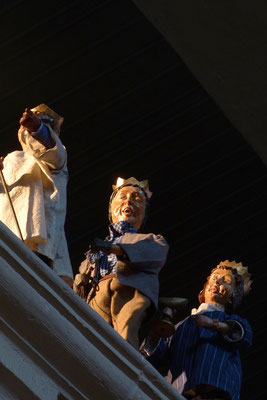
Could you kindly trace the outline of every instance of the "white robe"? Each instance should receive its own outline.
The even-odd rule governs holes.
[[[4,167],[3,172],[24,241],[32,250],[40,253],[53,260],[53,269],[59,275],[65,275],[73,277],[73,273],[65,235],[64,227],[66,212],[66,189],[68,180],[67,161],[67,155],[66,150],[56,133],[47,125],[56,144],[53,148],[47,149],[27,132],[23,139],[23,151],[15,151],[7,155],[4,160]],[[8,199],[1,182],[0,183],[0,219],[15,234],[20,238]]]

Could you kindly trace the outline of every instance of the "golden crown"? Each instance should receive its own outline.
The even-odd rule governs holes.
[[[135,178],[133,177],[127,178],[129,179],[124,179],[120,177],[118,177],[117,180],[116,185],[112,185],[113,192],[123,186],[128,185],[135,185],[141,188],[146,194],[148,199],[150,199],[152,195],[152,193],[149,189],[149,185],[148,180],[139,181]]]
[[[244,284],[244,295],[246,295],[250,292],[251,288],[251,285],[253,281],[250,279],[251,275],[248,271],[248,267],[243,266],[242,262],[237,263],[233,260],[234,261],[224,260],[226,261],[222,261],[217,265],[220,266],[227,266],[233,268],[234,268],[237,270],[238,274],[242,276]]]
[[[53,129],[59,136],[61,126],[64,120],[64,118],[59,115],[49,107],[45,104],[43,103],[31,109],[31,111],[35,113],[41,117],[43,114],[47,115],[53,119]]]

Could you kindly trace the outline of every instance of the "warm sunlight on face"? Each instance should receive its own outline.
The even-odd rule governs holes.
[[[144,194],[142,190],[137,187],[131,186],[126,186],[119,190],[112,202],[111,206],[112,222],[127,221],[132,224],[137,231],[141,226],[145,215],[146,199]]]
[[[231,299],[235,288],[235,279],[231,271],[222,269],[216,269],[210,276],[207,285],[205,289],[205,302],[208,302],[212,304],[218,303],[225,306]]]

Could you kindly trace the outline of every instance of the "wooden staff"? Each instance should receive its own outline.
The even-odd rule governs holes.
[[[20,237],[22,241],[24,241],[22,235],[19,225],[14,208],[12,202],[8,189],[6,183],[3,173],[2,169],[0,167],[0,177],[6,194],[9,200],[9,203],[14,217],[18,232],[19,232]]]

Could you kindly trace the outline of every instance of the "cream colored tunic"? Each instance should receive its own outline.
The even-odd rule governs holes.
[[[39,142],[28,133],[24,134],[22,146],[24,151],[15,151],[7,155],[4,160],[4,167],[3,172],[17,217],[23,238],[28,247],[50,258],[54,263],[54,271],[59,275],[66,275],[73,277],[72,267],[70,261],[64,228],[66,212],[66,188],[68,179],[67,162],[67,155],[66,150],[56,133],[48,126],[47,126],[56,144],[55,148],[47,149]],[[0,220],[8,226],[13,233],[20,237],[15,222],[7,196],[1,182],[0,184]]]

